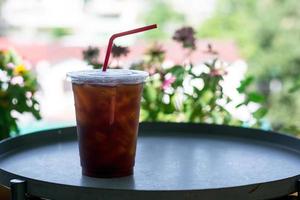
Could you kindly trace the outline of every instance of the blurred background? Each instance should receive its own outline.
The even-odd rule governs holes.
[[[129,47],[130,53],[118,60],[118,65],[127,67],[144,59],[144,54],[151,45],[159,43],[166,52],[164,65],[171,66],[181,62],[182,49],[172,39],[174,32],[182,27],[193,27],[197,39],[196,48],[190,59],[196,65],[201,65],[206,58],[205,49],[208,44],[212,44],[217,51],[220,59],[230,64],[229,77],[225,84],[232,99],[240,99],[239,95],[234,91],[246,77],[253,77],[252,90],[263,95],[263,100],[258,102],[267,109],[259,128],[272,129],[294,134],[300,134],[300,4],[299,0],[165,0],[41,0],[0,0],[0,49],[13,49],[27,62],[30,69],[37,76],[38,88],[35,94],[38,102],[42,120],[38,121],[30,114],[22,113],[15,113],[21,133],[58,126],[75,125],[75,120],[72,91],[70,83],[66,79],[66,72],[89,68],[87,64],[83,59],[82,52],[89,46],[98,47],[100,52],[99,60],[103,60],[107,42],[110,36],[114,33],[153,23],[157,23],[160,29],[116,40],[116,44]],[[250,105],[246,108],[234,110],[230,106],[225,108],[234,116],[246,122],[249,117],[249,112],[255,105]]]

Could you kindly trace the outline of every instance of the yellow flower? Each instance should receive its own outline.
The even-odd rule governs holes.
[[[27,70],[25,66],[22,64],[18,64],[20,65],[15,66],[14,70],[14,74],[16,75],[20,75],[24,74]]]

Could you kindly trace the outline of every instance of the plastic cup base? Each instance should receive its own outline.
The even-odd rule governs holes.
[[[82,168],[82,174],[86,176],[98,178],[113,178],[129,176],[133,174],[133,168],[129,169],[114,171],[106,171],[98,170],[96,171],[85,169]]]

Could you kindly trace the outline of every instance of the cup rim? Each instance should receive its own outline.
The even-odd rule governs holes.
[[[106,85],[127,84],[136,84],[145,82],[147,78],[149,75],[149,73],[144,71],[139,70],[123,69],[108,69],[104,72],[100,69],[90,69],[88,70],[73,71],[67,73],[67,77],[70,78],[72,83],[81,84],[93,84]]]

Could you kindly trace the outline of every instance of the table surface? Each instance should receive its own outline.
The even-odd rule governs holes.
[[[298,177],[300,170],[300,142],[296,139],[274,133],[250,129],[236,128],[224,126],[163,124],[142,124],[140,128],[137,150],[136,162],[134,175],[122,178],[102,179],[82,176],[81,172],[75,128],[68,128],[24,136],[0,144],[0,174],[8,173],[15,178],[13,175],[24,178],[33,184],[42,183],[47,187],[61,186],[62,188],[98,189],[110,191],[163,192],[169,192],[193,194],[191,199],[199,194],[208,195],[209,191],[227,194],[235,194],[246,199],[265,197],[275,197],[279,195],[285,195],[295,191],[295,181]],[[32,192],[38,192],[33,187]],[[282,186],[283,182],[287,186]]]

